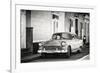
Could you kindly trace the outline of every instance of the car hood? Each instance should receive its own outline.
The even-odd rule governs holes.
[[[46,41],[44,44],[44,46],[61,46],[61,40],[49,40],[51,41]]]
[[[61,42],[63,41],[67,43],[72,41],[70,40],[48,40],[50,41],[46,41],[44,44],[44,46],[61,46]]]

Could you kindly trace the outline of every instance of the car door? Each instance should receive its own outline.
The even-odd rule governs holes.
[[[78,41],[79,41],[75,35],[73,35],[72,43],[71,48],[72,46],[72,50],[73,52],[76,51],[79,45],[78,46]]]

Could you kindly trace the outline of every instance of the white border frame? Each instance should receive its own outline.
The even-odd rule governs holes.
[[[60,4],[56,5],[51,4],[45,5],[47,4],[42,5],[44,4],[39,5],[32,3],[34,4],[29,3],[31,4],[28,3],[22,4],[16,2],[12,2],[11,5],[12,6],[11,9],[11,72],[14,73],[26,72],[27,70],[27,72],[32,71],[36,72],[40,70],[40,71],[49,70],[53,70],[57,69],[57,70],[61,69],[74,68],[78,67],[76,68],[82,67],[95,66],[95,39],[94,41],[95,35],[95,24],[94,26],[95,22],[95,8],[93,7],[86,6],[72,5],[66,6],[66,4],[64,5],[58,5]],[[20,24],[19,26],[20,22],[20,9],[35,10],[42,10],[57,11],[73,12],[89,12],[90,14],[90,60],[85,61],[87,60],[82,61],[78,60],[79,61],[66,61],[50,62],[34,63],[27,63],[21,64],[20,61]]]

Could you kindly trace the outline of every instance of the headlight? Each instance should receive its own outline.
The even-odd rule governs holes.
[[[42,46],[42,43],[39,43],[39,46]]]
[[[63,41],[62,43],[61,41],[61,46],[65,46],[66,44],[67,43]]]

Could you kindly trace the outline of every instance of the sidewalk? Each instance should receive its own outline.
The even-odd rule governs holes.
[[[25,57],[22,57],[21,60],[21,62],[26,62],[33,59],[37,58],[41,56],[41,54],[32,54]]]

